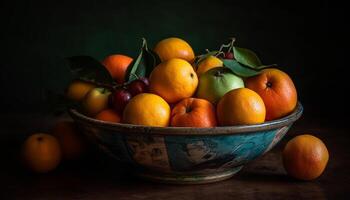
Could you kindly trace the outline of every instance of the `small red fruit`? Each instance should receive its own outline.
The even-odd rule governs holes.
[[[110,95],[110,99],[109,99],[111,107],[117,112],[120,114],[124,112],[123,111],[125,107],[131,98],[132,96],[129,91],[128,91],[125,89],[117,89]]]
[[[128,90],[132,96],[136,96],[138,94],[147,92],[148,88],[148,87],[145,83],[145,82],[139,79],[137,80],[135,80],[130,83],[127,87]]]
[[[231,52],[226,52],[225,55],[225,59],[234,59],[234,54]]]

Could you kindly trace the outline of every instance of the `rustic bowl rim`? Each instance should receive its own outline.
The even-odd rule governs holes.
[[[303,108],[302,103],[298,102],[293,112],[286,116],[282,118],[275,120],[268,121],[260,124],[248,125],[226,126],[221,126],[209,128],[183,127],[155,127],[149,126],[128,124],[108,122],[95,119],[87,116],[79,112],[75,108],[68,109],[68,112],[75,121],[79,121],[86,125],[87,123],[90,126],[107,129],[126,134],[133,133],[147,133],[151,135],[155,134],[158,135],[217,135],[229,135],[247,133],[259,131],[267,131],[273,129],[279,128],[290,125],[300,118],[303,112]]]

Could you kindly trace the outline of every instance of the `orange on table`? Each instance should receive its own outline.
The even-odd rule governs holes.
[[[280,118],[288,114],[293,111],[296,106],[297,102],[297,92],[293,82],[289,76],[281,70],[275,69],[264,69],[261,74],[247,79],[245,82],[246,87],[253,90],[259,94],[264,101],[266,108],[266,120],[271,120]]]
[[[52,170],[57,167],[61,160],[61,148],[58,140],[53,136],[48,134],[42,133],[36,133],[27,138],[23,145],[22,150],[22,160],[27,167],[31,170],[38,173],[44,173]]]
[[[61,146],[62,153],[64,159],[73,160],[79,158],[85,151],[87,146],[86,142],[81,134],[77,129],[76,125],[71,121],[60,121],[56,123],[51,132],[58,140]]]
[[[109,72],[114,80],[119,84],[125,83],[124,82],[125,74],[128,67],[131,63],[134,60],[130,57],[125,55],[118,54],[114,54],[107,57],[102,61],[102,63],[106,68]]]
[[[139,125],[164,127],[168,126],[170,118],[170,107],[166,101],[158,95],[147,93],[141,93],[132,98],[126,106],[123,112],[123,122],[126,123]]]
[[[171,126],[180,127],[214,127],[217,125],[215,107],[208,101],[204,99],[192,98],[186,98],[179,102],[173,109],[171,113]]]
[[[288,142],[283,151],[283,161],[284,167],[289,175],[295,178],[303,180],[311,180],[316,178],[320,176],[323,172],[328,162],[329,154],[327,148],[323,142],[318,138],[311,135],[306,134],[304,135],[300,135],[295,137]]]
[[[121,120],[121,118],[117,112],[116,112],[112,109],[107,109],[100,112],[100,113],[95,116],[95,120],[96,119],[109,122],[119,123]]]
[[[209,56],[206,58],[198,64],[196,71],[198,77],[202,74],[209,70],[213,68],[220,67],[224,66],[223,65],[223,62],[218,58],[214,56]]]
[[[76,80],[71,83],[70,84],[66,90],[66,97],[71,100],[79,102],[80,101],[82,101],[86,94],[95,87],[95,85],[91,83],[83,82],[85,81]]]
[[[175,103],[182,99],[190,97],[194,94],[198,85],[198,80],[197,76],[192,67],[188,62],[182,59],[174,58],[167,61],[163,62],[154,68],[150,75],[149,79],[150,85],[149,87],[151,92],[156,94],[160,96],[165,99],[169,103]]]
[[[262,123],[264,122],[266,112],[264,102],[258,94],[252,90],[245,88],[241,88],[232,90],[224,95],[219,101],[217,108],[217,119],[220,125],[226,126],[235,125],[246,125]]]
[[[179,38],[172,37],[170,38],[164,39],[157,43],[154,49],[154,51],[160,58],[162,62],[166,61],[173,58],[180,58],[192,63],[195,57],[195,55],[191,46],[185,41]]]

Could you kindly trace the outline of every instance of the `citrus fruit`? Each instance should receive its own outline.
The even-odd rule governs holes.
[[[71,100],[79,102],[82,101],[86,94],[95,87],[93,84],[85,82],[79,80],[75,80],[70,84],[66,90],[66,97]]]
[[[209,56],[206,58],[198,64],[196,72],[198,77],[205,72],[213,68],[220,67],[224,66],[223,65],[223,62],[218,58],[214,56]]]
[[[215,127],[217,123],[216,120],[216,115],[214,106],[208,101],[204,99],[192,98],[186,98],[179,102],[173,109],[171,113],[171,126],[182,127]]]
[[[284,167],[289,175],[295,178],[303,180],[311,180],[316,178],[320,176],[324,170],[327,164],[329,158],[329,154],[327,149],[324,143],[320,139],[316,137],[311,135],[306,134],[297,136],[289,141],[286,145],[283,151],[283,161]]]
[[[87,145],[83,137],[79,131],[77,129],[76,125],[71,121],[60,121],[56,123],[51,132],[53,136],[55,136],[58,140],[61,146],[62,154],[63,154],[63,158],[69,160],[73,160],[78,158],[84,153],[86,149],[86,145]]]
[[[120,115],[119,117],[118,113],[111,109],[105,109],[95,116],[95,120],[96,119],[109,122],[119,123],[121,120]]]
[[[296,106],[297,102],[297,92],[293,82],[289,76],[285,73],[280,70],[276,69],[264,69],[259,75],[249,78],[245,81],[246,87],[251,89],[258,93],[264,101],[266,108],[266,120],[270,120],[277,119],[286,115],[293,111]]]
[[[109,72],[114,80],[119,84],[124,83],[124,79],[126,71],[128,67],[131,63],[133,60],[132,58],[125,55],[118,54],[114,54],[107,57],[102,61],[102,63],[106,68]]]
[[[188,62],[182,59],[174,58],[167,61],[163,62],[153,69],[150,75],[149,82],[150,80],[150,86],[149,88],[151,92],[156,94],[160,96],[165,99],[169,103],[174,103],[184,98],[191,97],[194,93],[196,89],[198,84],[198,80],[197,76],[192,67]]]
[[[185,41],[179,38],[175,38],[174,37],[170,38],[164,39],[157,43],[154,49],[154,51],[160,58],[162,62],[166,61],[173,58],[180,58],[185,60],[191,63],[194,59],[195,56],[192,47]]]
[[[224,126],[231,125],[245,125],[263,123],[265,119],[265,106],[263,101],[259,95],[255,92],[249,89],[245,88],[240,88],[232,90],[224,95],[220,100],[217,106],[217,117],[219,124]]]
[[[141,93],[132,98],[126,106],[123,113],[123,122],[133,124],[151,126],[156,126],[163,127],[168,126],[170,117],[170,107],[166,101],[158,95],[147,93]]]
[[[22,158],[25,165],[31,170],[35,172],[42,173],[50,171],[57,167],[61,160],[61,149],[60,145],[58,141],[54,136],[43,133],[36,133],[27,138],[23,145],[22,150]]]

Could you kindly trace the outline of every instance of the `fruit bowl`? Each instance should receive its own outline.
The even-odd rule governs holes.
[[[77,125],[87,137],[92,142],[100,147],[103,151],[111,156],[118,161],[129,164],[134,167],[135,174],[147,179],[160,182],[180,184],[192,184],[214,182],[227,179],[231,177],[236,173],[241,170],[244,165],[269,151],[272,148],[282,139],[294,122],[302,115],[303,108],[299,101],[297,105],[291,114],[280,119],[254,125],[226,126],[210,128],[162,127],[154,127],[106,122],[87,117],[74,109],[69,110],[70,115],[75,121]]]

